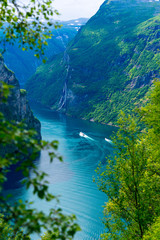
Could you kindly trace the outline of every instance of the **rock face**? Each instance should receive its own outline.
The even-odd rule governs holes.
[[[13,120],[17,122],[21,122],[22,121],[26,124],[28,129],[35,129],[37,132],[37,138],[41,140],[41,135],[40,131],[41,127],[39,120],[34,117],[27,100],[26,95],[26,91],[21,89],[20,88],[19,83],[14,74],[14,73],[5,66],[4,61],[2,57],[0,57],[0,81],[7,83],[7,84],[12,86],[12,88],[9,96],[7,100],[7,103],[0,103],[0,112],[2,112],[5,116],[7,120]]]
[[[50,107],[57,110],[62,111],[69,115],[110,124],[115,123],[121,110],[127,112],[144,103],[143,99],[152,83],[154,78],[158,78],[160,69],[159,61],[160,57],[160,15],[157,14],[160,12],[160,3],[157,1],[143,0],[145,1],[135,0],[106,0],[102,5],[97,13],[80,29],[75,37],[69,44],[64,54],[58,55],[47,62],[47,64],[38,68],[36,73],[27,84],[27,88],[30,98]]]

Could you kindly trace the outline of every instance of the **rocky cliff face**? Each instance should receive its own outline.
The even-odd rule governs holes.
[[[7,120],[12,120],[20,122],[22,121],[26,124],[28,129],[34,128],[38,133],[36,138],[41,139],[41,135],[40,131],[41,127],[39,120],[34,117],[27,100],[26,95],[26,91],[20,89],[19,83],[14,74],[14,73],[5,66],[4,61],[2,57],[0,57],[0,81],[7,83],[7,84],[12,86],[12,88],[9,96],[7,100],[7,103],[0,103],[0,112],[2,112],[5,116]]]

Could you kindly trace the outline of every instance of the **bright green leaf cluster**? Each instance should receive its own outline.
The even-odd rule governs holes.
[[[114,158],[113,156],[108,159],[106,167],[100,166],[97,169],[97,182],[100,190],[104,192],[108,197],[108,201],[104,208],[104,222],[106,229],[106,233],[102,234],[102,239],[107,240],[135,240],[142,239],[146,236],[144,239],[156,239],[154,238],[147,238],[147,231],[150,229],[151,236],[152,223],[160,216],[160,134],[160,82],[157,81],[148,98],[149,98],[147,105],[139,110],[139,114],[126,117],[122,112],[118,122],[119,129],[114,139],[115,149]]]
[[[159,240],[160,238],[160,218],[159,216],[156,220],[145,234],[143,238],[143,240]]]

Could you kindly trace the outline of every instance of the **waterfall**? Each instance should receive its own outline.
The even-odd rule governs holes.
[[[69,56],[67,52],[67,51],[64,52],[64,56],[63,60],[65,64],[66,62],[67,66],[65,80],[63,88],[62,95],[58,104],[58,111],[59,111],[66,106],[67,94],[68,90],[67,92],[68,77],[69,72],[70,68],[69,62],[70,60]]]

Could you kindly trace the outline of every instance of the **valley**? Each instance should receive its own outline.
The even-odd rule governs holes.
[[[4,26],[10,26],[4,52],[0,57],[0,192],[0,240],[61,240],[144,240],[159,239],[160,233],[160,158],[160,80],[160,0],[105,0],[95,15],[90,18],[84,17],[67,21],[59,21],[63,26],[59,29],[47,20],[58,12],[52,9],[52,1],[40,1],[37,6],[36,2],[31,0],[31,6],[35,4],[35,7],[28,10],[28,6],[23,5],[22,10],[27,9],[26,17],[17,3],[13,1],[9,6],[7,0],[0,7],[0,12],[7,21]],[[34,56],[38,46],[40,53],[43,48],[41,44],[47,23],[54,37],[43,42],[46,46],[45,55],[40,54],[38,58]],[[22,40],[22,45],[28,44],[33,51],[23,51],[26,47],[18,48]],[[0,37],[3,38],[3,28],[0,27]],[[74,1],[67,4],[69,11]],[[28,24],[34,19],[32,29]],[[9,44],[15,38],[14,45]],[[78,10],[82,9],[79,4]],[[21,39],[16,37],[15,32]],[[0,48],[4,47],[1,42]],[[43,62],[45,56],[47,60]]]
[[[54,56],[44,65],[39,66],[36,72],[27,83],[26,86],[28,93],[29,99],[55,110],[59,110],[68,115],[76,117],[108,124],[115,124],[121,110],[127,113],[143,104],[144,98],[154,79],[159,77],[159,62],[160,58],[159,51],[160,31],[159,27],[160,21],[159,13],[160,7],[158,2],[136,1],[105,1],[96,14],[82,27],[74,38],[67,46],[65,52]],[[58,106],[62,98],[66,100],[63,103],[63,107]]]

